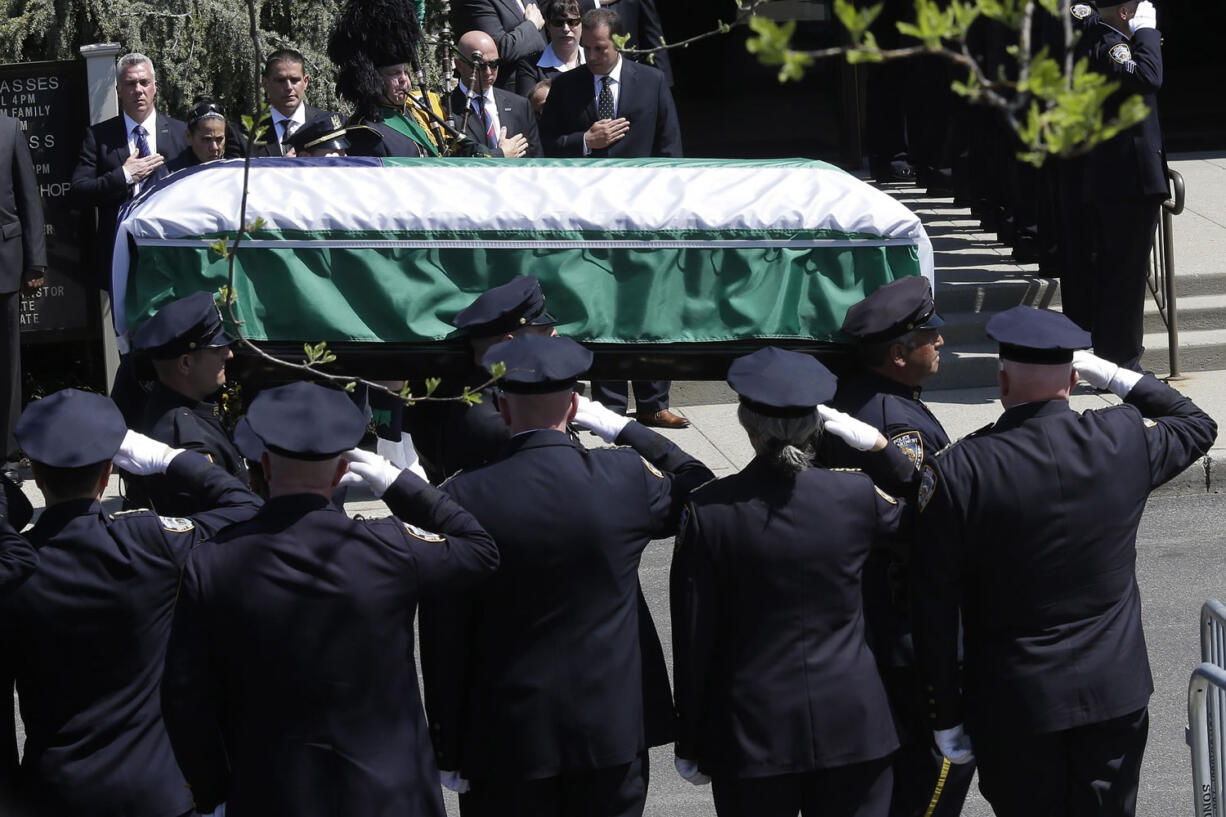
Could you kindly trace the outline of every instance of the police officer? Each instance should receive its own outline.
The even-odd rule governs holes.
[[[1146,119],[1094,148],[1085,159],[1086,179],[1083,191],[1088,208],[1092,246],[1090,305],[1090,328],[1096,355],[1140,372],[1148,267],[1162,202],[1169,193],[1166,160],[1158,114],[1157,94],[1162,85],[1163,58],[1154,5],[1147,0],[1115,4],[1099,3],[1099,22],[1088,29],[1079,46],[1081,57],[1088,58],[1090,69],[1121,85],[1104,110],[1109,117],[1125,99],[1139,94],[1149,111]]]
[[[1152,689],[1134,567],[1137,530],[1148,493],[1199,459],[1216,438],[1216,423],[1190,401],[1161,382],[1084,352],[1091,337],[1061,314],[1017,306],[991,318],[986,330],[1000,345],[1000,395],[1005,412],[995,424],[952,445],[925,462],[918,500],[918,528],[916,612],[917,655],[926,678],[930,723],[939,746],[954,763],[977,758],[981,789],[997,815],[1133,815],[1148,725],[1147,704]],[[1068,396],[1079,377],[1122,398],[1122,405],[1079,413],[1069,407]],[[964,673],[958,678],[958,611],[964,628]]]
[[[347,135],[347,130],[338,114],[331,115],[310,121],[294,132],[285,143],[288,148],[292,148],[296,157],[317,157],[346,156],[350,145]]]
[[[498,564],[497,547],[468,512],[420,478],[376,455],[353,448],[366,432],[366,417],[343,392],[303,382],[263,391],[250,405],[246,420],[265,448],[260,456],[271,499],[249,523],[233,526],[189,556],[176,609],[162,695],[167,727],[183,772],[202,811],[226,802],[233,813],[269,815],[444,815],[441,792],[421,709],[411,627],[419,598],[453,593],[491,573]],[[351,519],[329,499],[348,466],[384,500],[395,516],[373,521]]]
[[[841,329],[856,341],[861,367],[854,375],[840,379],[833,406],[875,428],[907,455],[906,469],[896,474],[880,457],[857,451],[832,434],[824,436],[821,460],[828,465],[864,468],[884,490],[911,503],[917,494],[924,460],[950,443],[942,425],[921,401],[922,384],[939,370],[942,319],[936,314],[930,286],[925,277],[904,277],[881,287],[848,310]],[[914,668],[908,573],[909,551],[914,545],[908,512],[901,537],[904,547],[871,552],[865,566],[863,582],[868,635],[893,707],[902,745],[894,757],[894,790],[891,815],[927,814],[931,817],[959,814],[973,776],[974,765],[952,766],[933,745],[925,711],[920,704]]]
[[[34,815],[124,814],[136,817],[172,817],[192,813],[192,801],[167,740],[158,693],[181,567],[192,545],[228,524],[250,517],[258,506],[258,497],[199,453],[180,451],[126,429],[118,408],[107,397],[68,389],[29,404],[15,430],[22,448],[31,459],[34,478],[47,507],[26,537],[39,550],[40,567],[0,605],[0,649],[5,671],[0,687],[9,691],[15,679],[27,736],[20,769],[11,729],[0,752],[0,800],[16,794]],[[167,518],[145,510],[107,515],[98,502],[111,474],[112,462],[138,474],[163,473],[176,484],[198,495],[205,510],[191,518]]]
[[[218,405],[210,400],[226,382],[225,363],[234,356],[230,349],[231,339],[225,334],[220,313],[210,292],[197,292],[167,304],[137,330],[133,339],[133,349],[156,378],[136,429],[173,447],[199,452],[245,484],[250,482],[244,462],[222,424]],[[159,475],[151,478],[134,480],[129,492],[129,504],[149,505],[166,515],[189,515],[200,508],[200,500],[183,486],[172,484]]]
[[[453,318],[450,323],[466,335],[472,354],[472,365],[452,388],[444,382],[444,394],[457,395],[465,388],[480,392],[482,402],[470,405],[452,401],[441,403],[420,403],[407,410],[406,419],[430,479],[437,484],[457,472],[474,468],[495,457],[510,435],[499,409],[497,389],[489,385],[490,373],[481,366],[482,357],[491,346],[520,335],[554,335],[556,321],[546,310],[545,298],[539,282],[534,276],[525,275],[486,291]]]
[[[494,461],[457,475],[444,485],[447,493],[473,512],[499,543],[504,565],[490,582],[463,598],[436,600],[422,609],[423,672],[438,764],[458,791],[463,815],[540,816],[587,815],[642,815],[648,780],[647,748],[659,739],[659,726],[651,721],[653,698],[668,695],[667,675],[647,671],[642,645],[638,576],[640,556],[650,541],[674,530],[684,496],[712,473],[664,437],[574,393],[575,382],[590,366],[593,354],[568,338],[524,335],[489,348],[484,358],[487,367],[501,361],[507,365],[499,406],[512,435]],[[565,433],[571,419],[622,448],[589,450]],[[671,730],[672,712],[657,713]]]

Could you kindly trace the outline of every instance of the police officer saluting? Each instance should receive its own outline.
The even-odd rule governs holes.
[[[15,796],[36,815],[125,814],[134,817],[175,817],[195,812],[167,738],[158,694],[181,568],[192,545],[228,524],[251,517],[258,506],[258,497],[199,453],[180,451],[126,429],[115,403],[100,395],[68,389],[29,404],[17,425],[17,440],[32,462],[33,476],[47,507],[27,537],[39,552],[40,568],[0,605],[0,654],[5,672],[0,689],[11,690],[15,678],[27,738],[20,768],[11,727],[0,750],[0,812],[25,813],[3,798]],[[149,510],[106,515],[98,502],[111,474],[112,460],[133,474],[161,473],[198,497],[205,510],[191,518],[161,518]]]
[[[1149,492],[1201,458],[1216,438],[1216,423],[1189,400],[1150,375],[1142,376],[1083,351],[1091,336],[1058,313],[1017,306],[990,319],[986,331],[1000,346],[1000,399],[1006,411],[995,424],[956,443],[925,462],[918,499],[916,567],[916,640],[936,741],[953,763],[977,759],[981,790],[999,817],[1046,815],[1133,815],[1148,726],[1147,705],[1152,689],[1134,567],[1137,530]],[[1068,396],[1079,377],[1122,398],[1122,405],[1079,413],[1069,407]],[[964,673],[958,679],[958,612],[964,627]]]
[[[163,684],[163,709],[176,756],[202,812],[225,802],[234,815],[444,815],[443,803],[418,692],[412,625],[418,600],[430,594],[451,594],[491,573],[499,564],[496,545],[468,512],[417,476],[355,446],[366,432],[367,417],[343,392],[304,382],[263,391],[251,404],[246,421],[265,448],[260,455],[270,499],[249,523],[234,526],[191,553],[184,571]],[[329,500],[347,467],[382,497],[395,516],[373,521],[353,520]]]
[[[889,810],[892,775],[890,757],[898,745],[886,693],[866,639],[859,577],[871,549],[889,547],[900,522],[900,504],[861,473],[833,471],[812,466],[813,443],[823,432],[835,434],[876,457],[907,461],[876,429],[819,404],[833,396],[837,379],[814,358],[769,346],[733,362],[727,380],[740,397],[738,419],[748,435],[756,456],[740,473],[707,483],[692,494],[678,534],[670,580],[679,735],[676,742],[677,772],[696,785],[712,779],[715,808],[720,817],[786,817],[822,815],[885,816]]]
[[[422,609],[422,649],[426,696],[439,767],[458,791],[464,817],[546,817],[642,815],[647,788],[649,746],[660,742],[661,728],[651,718],[662,715],[671,730],[672,712],[653,713],[653,701],[669,696],[666,671],[653,672],[642,639],[656,637],[640,616],[638,572],[641,554],[652,539],[672,533],[687,492],[712,476],[710,470],[662,436],[574,393],[574,384],[591,365],[592,353],[568,338],[525,335],[491,347],[483,357],[487,366],[507,364],[499,407],[512,436],[492,462],[447,481],[445,491],[471,511],[498,542],[504,564],[491,580],[465,597],[436,600]],[[565,433],[570,420],[625,448],[589,450]]]
[[[156,378],[137,428],[149,436],[174,447],[199,452],[245,484],[249,482],[245,464],[221,422],[219,407],[210,400],[226,382],[225,363],[234,356],[230,349],[231,339],[225,334],[220,313],[211,293],[197,292],[167,304],[137,330],[133,339],[133,349],[151,368]],[[138,505],[150,504],[160,513],[168,515],[188,515],[199,509],[199,500],[183,487],[158,476],[136,481],[129,502]]]
[[[907,455],[907,466],[900,472],[890,469],[888,461],[869,453],[856,451],[834,435],[824,435],[821,458],[824,464],[864,468],[885,491],[911,502],[916,496],[925,459],[950,443],[944,428],[921,400],[922,384],[939,370],[942,319],[936,313],[930,285],[923,276],[901,278],[879,288],[848,310],[841,329],[856,342],[861,368],[856,374],[840,379],[832,406],[875,428]],[[974,764],[951,765],[933,744],[928,720],[920,702],[914,668],[908,572],[909,550],[923,545],[913,540],[909,513],[904,514],[903,547],[871,552],[864,569],[864,591],[868,636],[889,694],[902,745],[894,757],[894,790],[891,814],[902,816],[927,813],[928,817],[959,815],[973,776]]]

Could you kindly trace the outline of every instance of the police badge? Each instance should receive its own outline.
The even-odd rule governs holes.
[[[909,431],[893,436],[891,440],[911,461],[918,471],[923,464],[924,452],[922,439],[918,431]]]
[[[920,511],[923,512],[933,495],[937,481],[937,477],[934,469],[929,465],[925,465],[922,469],[922,474],[921,481],[917,495],[917,500]]]
[[[1072,6],[1070,10],[1073,17],[1079,20],[1083,20],[1089,17],[1092,12],[1092,7],[1087,4],[1079,3]]]
[[[1129,45],[1126,43],[1119,43],[1112,47],[1109,52],[1112,59],[1122,65],[1128,65],[1133,62]]]

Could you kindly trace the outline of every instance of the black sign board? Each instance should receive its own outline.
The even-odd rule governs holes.
[[[68,191],[88,120],[88,93],[84,61],[63,61],[0,65],[0,111],[21,121],[38,178],[45,216],[48,267],[43,288],[31,298],[21,298],[21,328],[23,344],[95,338],[99,333],[97,295],[82,256],[83,217],[68,204]]]

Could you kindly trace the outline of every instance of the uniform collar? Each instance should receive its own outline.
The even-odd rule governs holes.
[[[85,516],[103,516],[102,505],[96,499],[82,498],[62,502],[45,509],[28,535],[31,542],[37,546],[46,544],[74,519]]]
[[[1061,399],[1031,402],[1018,405],[1006,410],[994,425],[992,430],[999,431],[1017,427],[1030,420],[1074,411],[1068,401]]]

